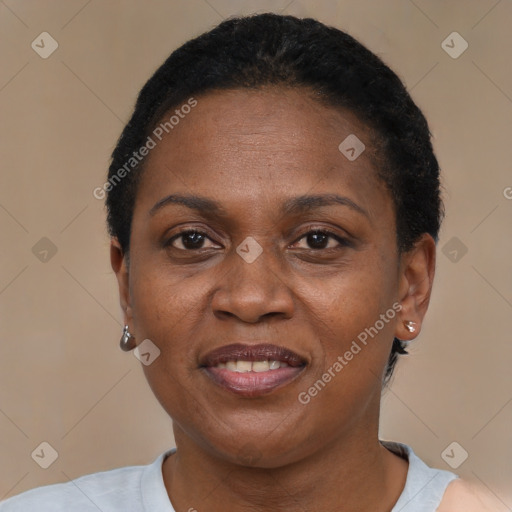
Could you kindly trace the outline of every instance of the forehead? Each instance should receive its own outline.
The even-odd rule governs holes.
[[[163,118],[164,123],[176,112],[172,128],[168,127],[161,140],[155,139],[156,144],[148,156],[136,201],[157,201],[166,193],[178,192],[217,196],[220,202],[265,200],[266,205],[272,198],[315,192],[349,192],[354,200],[363,203],[375,203],[378,195],[383,193],[383,187],[375,172],[371,131],[353,113],[319,103],[310,90],[278,87],[268,87],[255,90],[237,90],[219,91],[196,97],[197,104],[194,108],[181,111],[179,106]],[[362,150],[359,140],[366,147],[356,159],[351,158]]]

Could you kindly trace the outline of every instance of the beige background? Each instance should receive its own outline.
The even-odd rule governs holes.
[[[133,106],[137,91],[173,48],[231,15],[267,10],[314,17],[348,31],[384,59],[400,75],[429,120],[443,172],[447,215],[439,245],[438,272],[430,314],[410,357],[400,363],[391,388],[384,394],[381,437],[409,443],[428,464],[450,470],[440,453],[455,440],[470,454],[456,472],[484,484],[499,510],[511,510],[512,345],[510,331],[512,301],[511,242],[512,191],[512,69],[510,65],[512,2],[491,0],[453,1],[343,1],[293,0],[273,1],[207,0],[1,0],[0,5],[0,114],[1,118],[0,251],[0,500],[34,487],[124,465],[147,464],[173,443],[170,421],[148,388],[138,361],[117,348],[122,325],[116,286],[109,264],[103,204],[93,197],[92,190],[103,183],[110,153]],[[30,454],[45,440],[58,452],[58,459],[46,471],[37,465]],[[42,59],[30,46],[42,31],[48,31],[60,46],[48,59]],[[440,45],[451,32],[458,31],[470,46],[457,60],[450,57]],[[33,248],[43,236],[51,240],[58,252],[45,256]],[[453,263],[453,240],[467,247],[468,253]]]

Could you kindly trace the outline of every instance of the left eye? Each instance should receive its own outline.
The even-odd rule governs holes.
[[[295,244],[299,243],[301,240],[305,240],[310,247],[304,247],[307,249],[312,249],[316,250],[336,248],[336,247],[348,245],[347,241],[341,237],[334,234],[329,231],[321,230],[313,230],[303,235]],[[330,244],[329,240],[334,243]]]

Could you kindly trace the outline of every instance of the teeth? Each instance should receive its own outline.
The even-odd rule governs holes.
[[[236,371],[239,372],[243,373],[251,371],[252,367],[252,362],[248,361],[242,361],[240,360],[236,362]]]
[[[271,368],[268,361],[256,361],[252,363],[252,371],[257,372],[262,372],[267,371]]]
[[[267,361],[269,360],[255,361],[250,361],[238,360],[236,361],[228,361],[225,363],[220,363],[215,366],[218,368],[224,368],[228,370],[237,372],[242,373],[251,372],[263,372],[271,370],[275,370],[281,368],[290,366],[285,362],[275,360]]]

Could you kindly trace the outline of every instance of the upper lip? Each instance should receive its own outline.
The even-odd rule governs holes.
[[[271,344],[262,344],[252,345],[239,343],[226,345],[213,350],[206,354],[201,361],[201,366],[206,367],[210,367],[215,366],[220,363],[239,360],[251,361],[274,360],[284,362],[293,367],[303,366],[306,362],[306,360],[291,350],[284,347]]]

